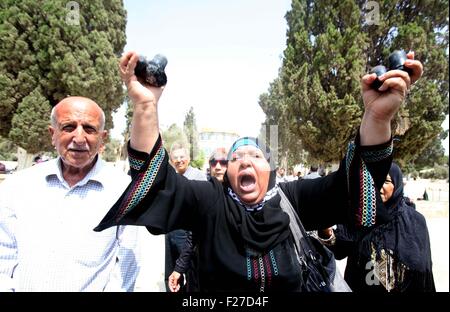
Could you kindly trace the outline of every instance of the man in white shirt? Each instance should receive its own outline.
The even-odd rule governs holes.
[[[94,232],[93,228],[115,202],[131,180],[125,173],[108,165],[98,157],[98,152],[107,134],[104,129],[105,117],[101,108],[92,100],[82,97],[69,97],[64,99],[53,108],[49,130],[59,157],[18,172],[8,178],[0,184],[0,291],[132,291],[139,270],[137,248],[137,227],[115,227],[103,232]]]

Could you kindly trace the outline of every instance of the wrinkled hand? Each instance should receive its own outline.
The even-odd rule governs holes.
[[[332,227],[328,227],[330,228],[323,229],[318,231],[318,236],[323,239],[328,239],[332,236],[334,232]]]
[[[181,274],[178,272],[175,271],[169,276],[168,281],[168,285],[171,292],[178,292],[180,289],[180,280]]]
[[[370,85],[377,77],[375,73],[365,75],[362,79],[362,84],[363,98],[365,109],[365,113],[375,120],[382,121],[390,121],[399,109],[405,98],[411,84],[418,80],[422,76],[423,68],[422,63],[414,59],[414,52],[409,52],[404,65],[412,70],[414,72],[410,77],[407,72],[400,70],[391,70],[379,77],[378,77],[383,83],[379,90],[385,92],[380,92],[371,88]]]
[[[155,87],[148,84],[138,79],[134,72],[139,57],[137,53],[132,51],[128,51],[122,56],[120,60],[119,67],[120,75],[122,80],[125,84],[128,90],[128,94],[131,100],[134,104],[149,103],[157,103],[165,87]]]

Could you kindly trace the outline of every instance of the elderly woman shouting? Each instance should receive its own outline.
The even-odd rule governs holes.
[[[384,216],[379,190],[389,170],[392,158],[391,120],[400,107],[411,84],[422,75],[422,64],[414,59],[413,53],[409,53],[405,65],[412,70],[412,74],[397,70],[389,71],[379,78],[383,83],[379,91],[371,89],[370,85],[376,78],[376,74],[366,75],[361,80],[365,109],[360,128],[337,172],[322,178],[275,184],[275,166],[269,149],[258,139],[246,137],[237,140],[230,148],[228,167],[223,185],[215,179],[208,181],[191,181],[179,175],[169,166],[167,153],[163,148],[159,132],[157,106],[163,89],[151,86],[139,80],[133,73],[139,56],[134,52],[128,52],[120,59],[120,72],[134,106],[130,141],[128,147],[133,180],[125,192],[100,223],[95,230],[99,231],[117,224],[146,226],[152,234],[162,234],[179,228],[193,231],[198,240],[199,291],[301,291],[303,286],[301,280],[301,269],[295,257],[294,245],[289,226],[289,217],[280,207],[280,190],[282,190],[297,213],[306,229],[324,228],[339,223],[351,223],[358,227],[371,227]]]

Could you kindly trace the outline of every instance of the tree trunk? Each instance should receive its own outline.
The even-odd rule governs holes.
[[[24,149],[20,147],[18,147],[17,155],[18,159],[18,161],[17,170],[21,170],[32,166],[33,162],[34,154],[26,153],[28,152]]]

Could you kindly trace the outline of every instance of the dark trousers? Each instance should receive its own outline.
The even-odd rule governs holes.
[[[187,231],[183,230],[174,230],[174,231],[167,233],[165,237],[165,279],[166,291],[170,292],[168,285],[168,278],[174,270],[176,262],[182,251],[185,245],[187,237]],[[183,278],[183,274],[180,280],[180,292],[186,291]]]

